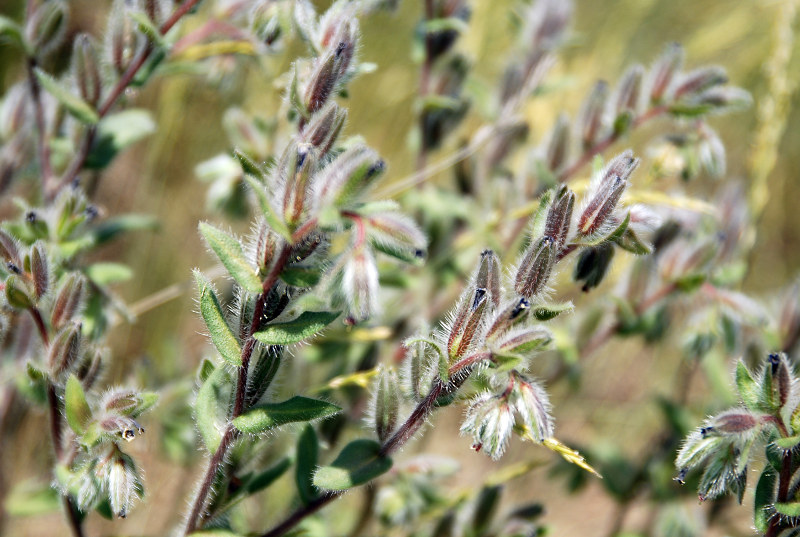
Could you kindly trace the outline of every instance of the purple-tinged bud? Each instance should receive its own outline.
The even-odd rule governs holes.
[[[505,395],[497,396],[489,392],[484,392],[474,398],[467,409],[465,419],[460,429],[462,435],[468,434],[472,436],[474,444],[480,446],[484,453],[495,459],[501,457],[505,450],[513,430],[514,421],[513,409]]]
[[[713,87],[705,91],[699,95],[694,103],[700,106],[704,105],[709,106],[715,109],[724,109],[728,110],[733,109],[737,110],[749,107],[752,103],[752,97],[747,91],[741,88],[725,86],[723,87]]]
[[[341,207],[346,205],[364,192],[385,169],[385,163],[374,150],[362,145],[358,145],[347,150],[323,168],[315,179],[316,197],[321,208],[331,204]]]
[[[336,50],[338,70],[337,78],[340,80],[346,78],[354,56],[358,38],[358,29],[357,18],[353,17],[341,26],[339,31],[336,36]]]
[[[556,251],[559,252],[564,246],[569,235],[575,198],[575,194],[566,185],[562,185],[556,192],[553,200],[548,211],[545,224],[544,235],[553,238],[556,244]]]
[[[424,257],[427,244],[427,240],[424,234],[410,217],[398,212],[384,212],[363,217],[369,227],[370,236],[380,250],[410,262],[418,261]]]
[[[668,93],[673,83],[683,64],[683,49],[678,43],[673,43],[668,45],[665,51],[652,67],[649,75],[650,81],[650,98],[651,102],[658,104],[662,102],[668,97]]]
[[[80,322],[75,322],[60,331],[52,341],[48,350],[48,364],[52,375],[56,378],[70,369],[75,362],[80,353],[82,337],[82,326]]]
[[[609,96],[609,87],[607,82],[600,80],[595,85],[591,92],[587,97],[583,105],[578,124],[581,134],[581,140],[584,148],[586,149],[595,145],[605,133],[605,114],[606,106]]]
[[[394,432],[399,414],[400,398],[399,386],[397,377],[395,371],[386,369],[382,371],[378,380],[378,385],[375,393],[373,406],[375,431],[381,443],[385,442]]]
[[[529,132],[529,126],[525,121],[521,120],[504,122],[497,126],[494,135],[491,139],[486,150],[486,157],[489,168],[495,168],[509,155],[516,146],[525,142]]]
[[[634,158],[632,151],[628,150],[613,159],[599,175],[595,181],[593,192],[586,207],[581,214],[578,224],[578,234],[585,236],[590,236],[599,230],[614,212],[621,197],[628,184],[628,179],[633,171],[639,165],[639,159]]]
[[[481,254],[480,262],[474,283],[474,287],[486,289],[489,295],[489,298],[493,304],[494,308],[499,307],[501,298],[500,280],[501,276],[501,269],[499,259],[495,252],[491,250],[484,250]]]
[[[546,164],[549,170],[554,173],[558,173],[565,165],[569,156],[569,152],[571,135],[571,127],[569,118],[565,113],[561,113],[558,117],[556,122],[550,135],[546,152]]]
[[[487,290],[483,288],[475,288],[469,297],[460,304],[448,337],[447,348],[448,357],[453,360],[465,357],[473,345],[479,342],[484,321],[489,312]]]
[[[303,131],[302,138],[316,148],[321,159],[328,153],[335,143],[344,125],[347,118],[347,109],[340,108],[335,102],[331,101],[323,107],[320,111],[313,115],[311,119]]]
[[[256,261],[259,267],[262,276],[266,276],[270,268],[279,243],[279,238],[266,223],[261,222],[256,242],[255,249]]]
[[[101,406],[104,411],[110,414],[114,414],[133,418],[137,417],[150,408],[157,402],[158,398],[157,394],[150,392],[140,392],[127,389],[117,388],[106,393],[103,398]]]
[[[743,410],[731,410],[714,417],[709,423],[704,432],[701,428],[701,434],[707,436],[711,433],[722,435],[733,435],[745,433],[753,433],[761,424],[760,420],[755,416]]]
[[[258,40],[268,46],[275,44],[283,33],[285,21],[284,22],[279,3],[269,0],[257,2],[250,11],[249,18],[249,26],[252,32]]]
[[[6,263],[11,263],[17,266],[21,265],[21,260],[18,241],[9,233],[4,229],[0,228],[0,255]]]
[[[100,429],[106,434],[118,436],[129,442],[134,440],[137,435],[144,434],[145,430],[140,424],[130,417],[117,414],[109,414],[99,420]]]
[[[120,77],[126,71],[145,42],[144,36],[138,31],[135,23],[128,13],[129,9],[128,4],[125,0],[115,0],[112,6],[108,21],[108,27],[105,33],[105,41],[104,48],[108,56],[108,62]]]
[[[322,108],[334,90],[339,80],[342,57],[346,50],[338,47],[329,51],[315,60],[312,73],[304,94],[303,105],[308,114],[313,114]]]
[[[523,42],[532,50],[540,50],[549,51],[555,49],[559,44],[572,15],[573,2],[561,0],[542,0],[531,4],[524,15],[527,27],[523,34]]]
[[[546,439],[552,437],[554,425],[550,412],[551,407],[548,396],[542,387],[533,381],[517,373],[512,373],[514,380],[514,389],[512,393],[513,406],[521,418],[522,423],[526,426],[534,440],[540,443]]]
[[[631,111],[635,114],[638,112],[641,98],[641,92],[645,71],[643,66],[637,64],[632,66],[625,72],[618,85],[615,103],[615,111],[617,116],[627,111]]]
[[[366,320],[378,310],[377,295],[379,286],[378,281],[378,273],[375,260],[370,250],[364,247],[360,247],[353,252],[347,261],[343,270],[342,287],[349,313],[349,317],[355,322]]]
[[[11,307],[18,309],[28,309],[34,305],[34,301],[32,297],[33,291],[23,278],[16,274],[12,274],[6,278],[4,283],[6,300]],[[9,264],[9,269],[16,266]]]
[[[25,40],[33,51],[39,56],[44,56],[53,51],[59,46],[66,34],[68,15],[68,4],[62,0],[49,0],[40,4],[27,21],[25,27]]]
[[[34,286],[35,297],[40,300],[47,292],[50,286],[50,276],[48,260],[42,241],[38,241],[31,247],[30,260],[30,271]]]
[[[232,146],[248,155],[264,158],[268,153],[268,147],[269,143],[267,137],[262,130],[257,125],[252,117],[237,107],[232,107],[225,111],[223,118],[223,125]]]
[[[86,102],[93,106],[97,105],[101,98],[102,84],[98,59],[94,44],[89,36],[85,34],[80,34],[74,41],[72,60],[72,74],[80,95]]]
[[[311,177],[316,169],[317,160],[313,147],[308,144],[300,144],[289,163],[283,201],[284,220],[292,230],[299,224],[304,212],[308,207],[308,196]]]
[[[768,356],[768,366],[766,374],[771,377],[771,383],[773,398],[773,404],[782,409],[791,396],[792,386],[794,382],[794,375],[791,373],[785,353],[773,353]]]
[[[162,24],[170,13],[169,10],[172,0],[144,0],[144,11],[152,23],[157,26]]]
[[[591,289],[599,285],[607,272],[615,252],[614,245],[606,241],[598,245],[585,248],[582,250],[574,271],[574,280],[577,282],[583,282],[582,291],[587,292]]]
[[[64,276],[57,292],[51,315],[51,325],[55,330],[59,330],[68,322],[73,319],[82,306],[84,301],[87,287],[85,277],[79,273],[70,273]]]
[[[544,290],[556,260],[557,246],[553,238],[546,236],[532,242],[525,253],[516,274],[515,281],[515,290],[517,294],[528,299],[536,296]]]
[[[713,87],[722,85],[728,83],[728,77],[725,69],[719,66],[709,66],[696,69],[679,77],[674,93],[674,98],[678,99],[685,96],[690,96],[701,93]]]
[[[549,330],[541,326],[530,327],[511,330],[502,336],[493,347],[492,351],[502,355],[510,355],[527,356],[542,347],[548,344],[552,339],[552,335]]]
[[[103,367],[104,357],[104,351],[91,345],[85,352],[79,364],[75,370],[76,377],[80,380],[85,391],[90,390],[98,380]]]
[[[135,497],[141,494],[142,485],[133,460],[127,455],[123,453],[115,446],[113,456],[105,464],[105,472],[106,488],[108,492],[111,509],[119,518],[126,518],[133,504]]]
[[[517,324],[526,318],[530,310],[530,303],[525,297],[515,300],[497,314],[487,333],[487,339],[491,339],[497,334],[503,334]]]

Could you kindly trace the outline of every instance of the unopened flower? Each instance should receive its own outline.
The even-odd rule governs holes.
[[[85,277],[78,272],[69,273],[62,277],[52,309],[51,318],[51,324],[55,329],[59,329],[64,326],[77,315],[82,307],[85,300],[86,290],[87,285]]]
[[[466,412],[466,416],[461,428],[461,434],[471,435],[476,445],[488,455],[494,459],[499,459],[505,451],[513,429],[514,423],[513,409],[506,395],[497,396],[490,392],[484,392],[473,399]]]
[[[513,405],[521,420],[536,441],[540,442],[553,436],[553,420],[550,414],[550,403],[547,394],[542,387],[535,382],[517,373],[513,373],[514,379],[514,387],[512,394]]]
[[[571,127],[569,117],[562,112],[558,117],[549,137],[546,149],[545,160],[548,169],[554,174],[559,172],[565,165],[569,156],[569,151],[571,139]]]
[[[591,236],[603,227],[613,213],[624,191],[629,184],[628,180],[632,173],[639,163],[639,159],[634,158],[632,151],[627,150],[611,160],[607,166],[594,178],[588,203],[581,213],[578,223],[578,233],[585,236]]]
[[[350,317],[355,321],[362,321],[367,319],[377,311],[378,273],[375,260],[369,248],[359,246],[350,256],[346,263],[343,271],[342,288]]]
[[[605,114],[606,106],[609,96],[609,87],[606,81],[598,81],[584,102],[578,122],[578,126],[581,136],[581,140],[584,148],[588,148],[594,145],[605,133]]]
[[[541,293],[545,288],[556,260],[557,246],[553,238],[546,236],[533,241],[524,254],[515,278],[515,290],[521,296],[529,299]]]
[[[114,446],[112,455],[103,467],[106,486],[112,511],[120,518],[126,518],[132,506],[136,496],[141,496],[143,487],[135,465],[132,459]]]
[[[621,78],[616,91],[615,104],[615,114],[618,116],[627,111],[633,112],[635,114],[639,111],[641,98],[641,93],[645,71],[642,65],[636,64],[629,68]]]
[[[573,208],[575,201],[575,194],[565,185],[557,189],[548,211],[545,223],[544,235],[553,238],[556,244],[556,251],[559,252],[564,246],[569,235],[571,225]]]
[[[683,64],[683,49],[678,43],[671,43],[650,70],[649,77],[650,100],[654,103],[661,103],[670,95],[670,91],[675,79]]]
[[[101,97],[102,87],[102,80],[101,76],[98,56],[92,39],[86,34],[81,34],[74,40],[72,59],[72,75],[81,97],[92,106],[96,106]]]

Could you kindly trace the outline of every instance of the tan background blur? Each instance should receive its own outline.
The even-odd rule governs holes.
[[[226,148],[227,142],[220,127],[221,113],[233,103],[268,116],[280,100],[268,72],[253,68],[244,86],[227,91],[185,75],[159,80],[134,97],[138,105],[152,109],[160,131],[118,158],[102,178],[95,200],[107,213],[142,212],[158,216],[160,231],[133,236],[102,253],[102,257],[127,263],[134,270],[135,278],[116,289],[131,304],[165,287],[189,280],[191,268],[213,265],[195,231],[199,219],[219,218],[204,211],[206,187],[194,177],[193,166]],[[563,92],[536,101],[527,109],[532,124],[531,142],[538,143],[562,108],[574,116],[586,91],[598,77],[614,83],[630,62],[650,63],[670,40],[685,45],[688,67],[717,62],[727,68],[732,83],[750,90],[757,104],[767,90],[763,67],[772,45],[780,1],[619,0],[615,1],[577,0],[574,28],[577,39],[563,54],[553,76],[569,75]],[[642,378],[672,379],[675,362],[628,340],[610,346],[588,363],[579,397],[557,387],[551,392],[560,438],[614,444],[631,454],[648,449],[645,439],[657,414],[651,400],[653,385],[635,381]],[[412,173],[415,160],[407,142],[412,125],[419,67],[411,60],[411,36],[421,11],[421,1],[403,0],[397,14],[374,14],[363,20],[362,59],[379,64],[377,72],[357,78],[351,86],[349,133],[360,133],[389,163],[388,182]],[[111,376],[117,380],[129,379],[131,372],[145,370],[159,385],[194,372],[206,346],[189,288],[181,297],[142,314],[134,324],[117,326],[110,339],[117,365]],[[794,96],[774,171],[769,176],[769,191],[782,193],[770,198],[758,227],[758,240],[746,290],[767,296],[797,275],[800,264],[800,199],[796,173],[800,166],[800,109]],[[126,520],[112,525],[91,516],[87,534],[165,535],[186,503],[185,497],[196,475],[191,468],[166,463],[152,434],[130,445],[134,456],[143,463],[148,497]],[[513,483],[508,499],[544,500],[552,536],[605,535],[615,514],[615,505],[594,486],[575,498],[565,495],[562,482],[548,482],[546,466]],[[473,88],[492,87],[500,77],[512,42],[509,19],[512,0],[474,0],[470,32],[458,46],[475,60]],[[457,481],[463,487],[497,467],[488,458],[473,454],[466,439],[457,440],[457,414],[436,416],[436,431],[412,446],[457,457],[466,463]],[[34,415],[24,429],[20,447],[0,454],[5,479],[12,484],[28,478],[47,467],[49,452],[42,415]],[[711,120],[727,145],[729,176],[747,179],[757,108]],[[73,0],[71,27],[100,35],[108,2]],[[5,529],[8,535],[59,535],[64,528],[58,513],[48,517],[10,520]],[[4,90],[20,76],[16,54],[0,44],[0,90]],[[503,463],[534,458],[551,464],[549,453],[516,443]],[[751,510],[745,507],[732,511],[737,517],[729,534],[750,535]],[[644,503],[632,511],[627,523],[634,529],[650,515]],[[800,57],[796,43],[788,75],[791,83],[797,83]],[[21,2],[0,1],[0,14],[19,13]],[[473,110],[461,132],[470,133],[482,120]],[[279,75],[289,64],[276,61],[267,67]],[[355,509],[359,493],[353,493],[341,505]],[[258,528],[264,526],[262,513],[247,512]],[[432,160],[454,149],[457,135]],[[287,501],[276,497],[271,504],[278,513]],[[9,199],[1,199],[0,212],[8,215]]]

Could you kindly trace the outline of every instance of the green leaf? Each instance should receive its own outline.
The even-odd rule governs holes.
[[[199,229],[207,243],[220,259],[222,263],[239,285],[246,290],[257,294],[262,292],[262,283],[255,270],[246,259],[240,243],[234,238],[221,230],[201,221]]]
[[[284,323],[272,324],[253,334],[255,339],[265,344],[272,345],[285,345],[302,341],[313,336],[319,332],[338,317],[341,312],[318,312],[306,311],[295,319]]]
[[[323,490],[339,491],[348,489],[368,482],[387,472],[392,466],[391,458],[379,455],[381,445],[370,439],[359,439],[351,442],[347,445],[330,465],[321,467],[316,472],[314,478],[314,485]]]
[[[532,313],[537,320],[542,321],[550,320],[565,312],[571,312],[574,308],[574,307],[571,301],[555,304],[546,304],[537,306],[532,309]]]
[[[200,295],[200,312],[208,328],[208,332],[211,337],[211,341],[228,364],[238,367],[242,365],[242,350],[236,337],[225,319],[218,299],[210,283],[200,270],[195,270],[194,275]]]
[[[293,242],[291,232],[283,220],[277,216],[270,203],[264,185],[260,183],[250,175],[245,175],[245,180],[248,184],[255,195],[262,215],[270,228],[282,236],[288,242]]]
[[[213,343],[225,361],[237,367],[242,365],[241,354],[241,348],[236,337],[226,321],[220,304],[209,282],[199,270],[195,270],[194,274],[200,294],[200,306],[201,314],[209,331],[210,336]]]
[[[22,29],[16,22],[4,16],[0,15],[0,40],[5,37],[9,38],[17,44],[24,45],[22,37]]]
[[[131,231],[146,230],[153,230],[158,228],[158,220],[153,215],[135,214],[126,214],[110,218],[99,224],[92,231],[93,243],[99,245],[107,242],[117,237],[119,234]]]
[[[56,99],[71,115],[83,123],[91,125],[98,123],[100,117],[93,107],[77,96],[72,93],[47,73],[38,68],[35,68],[35,75],[42,87]]]
[[[163,36],[158,28],[144,12],[135,10],[129,10],[128,14],[139,26],[139,30],[143,33],[156,45],[161,48],[166,48],[167,46]]]
[[[767,510],[774,502],[776,494],[776,475],[770,466],[766,466],[762,472],[755,489],[754,514],[754,525],[760,534],[765,534],[769,525],[770,514]]]
[[[241,537],[240,534],[227,529],[217,528],[213,529],[206,529],[195,531],[190,534],[189,533],[190,537]]]
[[[109,262],[100,262],[89,266],[85,270],[85,274],[96,284],[102,286],[110,284],[130,280],[133,275],[133,271],[127,266],[121,263]]]
[[[91,410],[87,402],[83,388],[79,379],[73,374],[67,379],[64,400],[66,418],[71,429],[79,436],[83,434],[92,416]]]
[[[800,434],[795,436],[777,438],[773,443],[783,450],[792,450],[800,444]]]
[[[246,433],[262,433],[279,426],[294,422],[305,422],[330,416],[339,412],[341,408],[331,403],[301,396],[295,396],[287,400],[279,403],[262,404],[252,407],[234,419],[232,424],[240,431]]]
[[[149,111],[142,109],[129,109],[104,117],[99,122],[95,139],[86,160],[85,167],[89,169],[102,169],[108,166],[117,154],[126,148],[152,134],[156,131],[156,124]]]
[[[42,484],[26,481],[15,486],[7,496],[3,505],[8,515],[12,517],[39,516],[50,513],[58,512],[61,507],[61,499],[56,489],[46,484]]]
[[[289,469],[291,465],[291,459],[288,457],[284,457],[269,468],[251,478],[247,483],[246,488],[248,494],[253,494],[269,487]]]
[[[284,282],[295,287],[306,288],[312,287],[318,283],[321,277],[320,271],[312,268],[300,267],[290,267],[283,270],[280,277]]]
[[[740,360],[737,364],[735,379],[739,395],[747,408],[752,411],[758,411],[760,406],[759,403],[759,390],[756,382],[749,371],[744,362]]]
[[[240,165],[243,172],[254,177],[261,182],[262,186],[265,184],[268,178],[268,171],[244,152],[239,149],[233,149],[233,155]]]
[[[218,367],[199,388],[194,406],[196,423],[205,446],[209,453],[215,452],[222,438],[222,430],[227,417],[227,413],[232,391],[233,383],[225,367]]]
[[[318,441],[316,433],[313,427],[309,424],[307,424],[298,439],[297,449],[295,479],[298,491],[302,502],[307,505],[318,497],[318,492],[313,483],[314,472],[318,463]]]
[[[794,518],[800,516],[800,502],[777,502],[773,504],[777,513],[784,516]]]
[[[628,227],[621,236],[615,239],[615,242],[623,249],[636,255],[645,255],[649,254],[653,251],[650,246],[640,239],[632,229]]]

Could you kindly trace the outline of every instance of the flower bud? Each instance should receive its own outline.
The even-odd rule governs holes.
[[[130,8],[125,0],[115,0],[112,6],[108,21],[108,27],[105,33],[105,43],[104,48],[108,56],[107,60],[117,74],[121,76],[126,71],[145,42],[144,36],[139,32],[134,22],[128,13]]]
[[[102,400],[101,406],[105,412],[133,418],[137,417],[154,405],[158,399],[157,395],[151,392],[139,392],[128,389],[116,388],[106,393]]]
[[[118,436],[129,442],[133,441],[137,435],[144,434],[145,430],[140,424],[130,417],[114,414],[110,414],[99,420],[100,429],[105,433],[111,435]]]
[[[4,229],[0,228],[0,255],[6,263],[11,263],[17,266],[22,265],[19,249],[19,245],[17,239],[14,237]]]
[[[39,56],[44,56],[53,51],[60,45],[66,33],[68,17],[68,4],[62,0],[49,0],[41,3],[26,22],[25,29],[25,39],[32,50]]]
[[[492,350],[498,354],[505,355],[528,356],[538,349],[548,344],[552,339],[552,334],[546,328],[539,326],[530,327],[511,330],[505,334],[497,341]]]
[[[102,370],[105,352],[102,350],[91,345],[83,354],[83,356],[75,370],[76,377],[80,380],[85,391],[90,390],[98,379]]]
[[[385,163],[374,150],[362,145],[358,145],[350,148],[324,167],[315,178],[316,198],[322,208],[331,203],[339,208],[352,201],[369,187],[375,178],[381,174],[385,168]]]
[[[141,494],[143,488],[133,460],[127,455],[123,453],[115,446],[113,454],[104,466],[106,486],[112,511],[120,518],[126,518],[133,504],[134,497]]]
[[[650,81],[650,102],[660,104],[668,97],[668,93],[672,84],[683,64],[683,49],[678,43],[673,43],[668,45],[665,51],[652,67],[649,75]]]
[[[258,126],[253,118],[238,107],[233,107],[226,110],[223,117],[223,125],[231,145],[246,154],[256,156],[262,158],[268,154],[268,138]]]
[[[321,159],[328,153],[335,143],[345,123],[347,116],[347,109],[341,108],[334,102],[331,101],[312,117],[302,134],[303,139],[316,148]]]
[[[556,259],[556,243],[551,237],[545,236],[540,239],[531,243],[524,255],[516,274],[515,281],[515,290],[520,296],[530,299],[538,294],[545,288]]]
[[[424,234],[410,217],[398,212],[386,212],[374,214],[364,217],[369,227],[370,236],[380,250],[386,252],[390,252],[397,257],[413,262],[424,258],[427,240]]]
[[[512,392],[512,399],[514,408],[519,415],[523,424],[527,427],[535,441],[540,442],[553,436],[553,421],[550,415],[551,406],[547,394],[541,386],[520,374],[512,373],[514,380],[514,388]]]
[[[376,263],[371,251],[365,247],[359,247],[351,255],[346,263],[343,271],[342,288],[348,308],[349,316],[353,322],[364,321],[377,311],[378,274]]]
[[[628,184],[628,179],[633,171],[639,165],[639,159],[634,159],[632,151],[628,150],[613,159],[597,177],[594,182],[593,192],[587,205],[581,214],[578,224],[578,233],[584,236],[590,236],[599,230],[609,219]]]
[[[724,86],[725,87],[713,87],[705,91],[697,97],[695,104],[699,106],[706,105],[716,109],[739,109],[746,108],[752,104],[752,96],[745,90],[740,88]]]
[[[60,329],[75,316],[82,306],[85,298],[86,290],[86,283],[85,278],[81,273],[73,272],[64,276],[57,292],[51,315],[51,326],[56,330]]]
[[[38,241],[31,247],[30,260],[30,271],[33,281],[35,295],[37,299],[41,299],[47,292],[50,286],[50,276],[47,256],[42,241]]]
[[[489,392],[484,392],[473,399],[467,410],[465,419],[460,429],[461,434],[467,434],[471,435],[476,446],[495,460],[501,457],[506,448],[513,429],[514,423],[513,409],[505,395],[497,396]]]
[[[723,413],[709,420],[708,424],[700,429],[701,435],[707,436],[710,434],[729,435],[733,435],[745,433],[752,433],[760,426],[760,421],[752,414],[747,412],[743,409],[735,409]]]
[[[496,315],[487,333],[487,338],[492,338],[497,334],[502,334],[526,318],[530,310],[530,303],[526,298],[521,297],[508,305]]]
[[[728,78],[725,69],[719,66],[709,66],[696,69],[679,77],[674,93],[674,97],[678,99],[682,97],[701,93],[710,88],[728,83]]]
[[[532,3],[523,16],[528,26],[523,34],[523,42],[532,50],[552,51],[558,45],[572,16],[572,2],[556,0],[548,0]]]
[[[308,207],[307,196],[312,175],[316,169],[317,159],[313,149],[309,144],[300,144],[293,155],[295,158],[290,163],[287,171],[288,175],[284,191],[283,204],[284,219],[291,229],[295,228],[300,222],[304,212]]]
[[[27,309],[33,306],[34,302],[32,298],[33,293],[26,281],[17,274],[12,274],[5,280],[5,294],[8,304],[12,307],[18,309]],[[9,265],[12,267],[15,265]]]
[[[447,345],[447,352],[450,359],[455,360],[465,357],[473,346],[480,341],[484,322],[489,312],[487,290],[483,288],[475,288],[468,300],[462,301],[459,307],[449,334]]]
[[[599,245],[583,249],[576,264],[573,278],[577,282],[583,281],[582,291],[587,292],[601,283],[609,267],[615,251],[613,244],[608,242],[604,242]]]
[[[776,408],[782,408],[790,398],[794,381],[794,377],[789,367],[786,355],[783,353],[773,353],[768,356],[768,364],[766,374],[769,378],[764,380],[771,388],[771,404]]]
[[[481,253],[481,257],[474,284],[478,288],[486,289],[495,308],[499,306],[501,297],[500,283],[501,269],[498,256],[491,250],[485,250]]]
[[[570,229],[573,209],[575,201],[575,194],[566,185],[562,185],[556,192],[553,200],[548,211],[545,223],[544,235],[553,238],[556,244],[556,251],[559,252],[565,245]]]
[[[79,93],[83,100],[93,106],[97,105],[101,98],[102,84],[97,53],[90,37],[85,34],[81,34],[74,40],[72,59],[72,74]]]
[[[583,105],[578,124],[581,134],[581,140],[585,150],[596,144],[605,133],[605,110],[609,95],[609,87],[607,82],[601,80],[597,82],[591,92],[587,97]]]
[[[637,64],[630,67],[624,74],[619,83],[616,96],[615,107],[615,117],[627,111],[632,111],[635,115],[639,109],[642,85],[645,72],[643,66]]]
[[[335,89],[343,73],[347,68],[352,57],[354,43],[346,42],[340,42],[336,47],[327,51],[315,60],[311,77],[304,92],[303,103],[306,112],[311,115],[321,109]]]
[[[545,161],[548,168],[552,173],[557,173],[563,168],[567,161],[569,154],[571,131],[571,127],[568,116],[562,112],[558,117],[549,138],[546,153]]]
[[[82,326],[80,322],[75,322],[60,331],[52,341],[48,350],[48,364],[52,375],[57,378],[71,367],[80,353],[80,349],[82,338]]]
[[[384,369],[381,372],[374,398],[373,406],[375,431],[381,443],[385,442],[394,432],[397,422],[399,412],[400,396],[397,376],[393,370]]]

